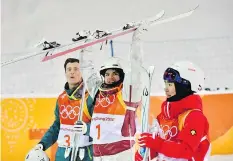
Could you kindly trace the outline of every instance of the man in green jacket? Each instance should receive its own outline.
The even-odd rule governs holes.
[[[65,62],[64,66],[65,70],[65,74],[67,79],[67,83],[65,85],[65,89],[59,96],[56,103],[55,114],[55,121],[49,129],[45,134],[41,140],[33,149],[41,149],[45,151],[50,147],[56,142],[58,143],[58,148],[56,154],[55,161],[71,161],[72,148],[74,141],[74,133],[79,134],[80,138],[78,144],[79,144],[79,148],[76,161],[93,161],[92,154],[92,139],[89,135],[91,119],[92,114],[93,110],[93,100],[86,91],[85,94],[85,101],[83,109],[83,113],[82,122],[79,121],[79,125],[76,125],[79,117],[79,112],[81,105],[83,85],[83,80],[81,75],[80,68],[79,60],[74,58],[68,58]]]

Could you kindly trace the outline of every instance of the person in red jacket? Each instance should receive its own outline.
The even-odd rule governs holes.
[[[142,133],[139,138],[138,142],[141,148],[149,148],[149,160],[158,161],[202,161],[206,160],[209,155],[210,151],[210,141],[208,140],[209,124],[207,119],[203,113],[202,100],[200,96],[195,92],[201,91],[203,86],[204,78],[204,73],[197,66],[192,63],[188,62],[179,62],[166,69],[164,73],[163,78],[165,82],[165,91],[167,98],[162,104],[161,109],[161,113],[157,116],[157,120],[159,124],[159,126],[156,133]],[[138,150],[135,155],[135,161],[143,161],[143,155]]]

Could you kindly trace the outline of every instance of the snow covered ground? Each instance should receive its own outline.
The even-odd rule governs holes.
[[[233,17],[233,0],[191,0],[193,1],[179,0],[174,1],[166,0],[114,0],[100,0],[96,1],[88,0],[83,1],[71,0],[67,1],[63,0],[2,0],[1,10],[2,18],[2,45],[1,58],[3,62],[10,59],[27,54],[27,51],[31,50],[32,46],[43,38],[49,41],[57,41],[60,43],[65,43],[71,40],[75,33],[84,29],[90,30],[99,29],[110,29],[118,27],[128,22],[142,19],[146,17],[154,16],[158,12],[163,9],[166,13],[165,17],[169,17],[189,10],[198,4],[200,5],[199,9],[191,16],[187,18],[151,28],[143,37],[144,43],[144,66],[155,65],[156,69],[154,79],[152,86],[152,93],[162,92],[162,81],[161,77],[164,70],[171,62],[182,60],[190,60],[199,65],[205,72],[206,78],[206,82],[205,86],[212,89],[228,87],[233,90]],[[42,56],[38,56],[3,67],[1,73],[1,85],[2,89],[1,94],[6,95],[10,95],[14,94],[23,96],[31,94],[34,95],[56,95],[62,91],[65,80],[64,75],[63,64],[66,57],[61,57],[45,63],[41,63]],[[114,40],[115,55],[125,59],[129,51],[131,34]],[[108,48],[103,51],[95,51],[90,55],[95,61],[97,68],[111,54]],[[213,156],[210,160],[217,161],[228,161],[233,160],[233,155],[229,156]],[[77,56],[78,52],[66,56]]]

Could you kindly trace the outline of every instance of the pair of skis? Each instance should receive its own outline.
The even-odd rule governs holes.
[[[85,38],[78,41],[63,45],[44,51],[42,51],[30,53],[28,55],[16,58],[2,63],[1,65],[2,67],[28,58],[43,54],[45,54],[45,55],[42,61],[43,62],[71,53],[78,50],[83,49],[96,44],[105,42],[105,41],[113,39],[133,32],[139,27],[145,23],[146,21],[148,24],[148,26],[152,26],[161,24],[169,22],[187,17],[191,15],[198,7],[197,5],[195,8],[189,11],[176,16],[175,16],[161,20],[160,20],[164,15],[165,12],[163,10],[160,12],[154,17],[149,18],[144,21],[140,21],[133,24],[133,26],[126,26],[115,29],[109,32],[108,32],[101,37],[95,38]]]
[[[150,66],[147,70],[146,72],[148,75],[146,82],[147,83],[144,88],[143,91],[142,100],[141,117],[141,133],[148,132],[149,132],[149,114],[150,104],[151,86],[152,80],[154,72],[155,67],[154,66]],[[149,149],[147,148],[142,148],[142,146],[139,150],[139,152],[143,158],[143,161],[148,161],[149,157],[150,159],[149,153]]]
[[[109,40],[125,35],[133,32],[144,23],[142,22],[138,22],[133,25],[134,26],[130,26],[127,28],[121,27],[117,29],[115,29],[109,32],[102,37],[101,37],[98,39],[94,38],[90,38],[89,40],[88,36],[86,39],[80,40],[82,41],[82,43],[74,43],[70,44],[71,48],[63,50],[62,51],[63,47],[57,48],[56,48],[52,51],[48,51],[50,52],[46,54],[48,55],[44,57],[42,61],[47,61],[55,58],[61,56],[68,54],[75,51],[89,47],[99,43],[102,43],[108,40]],[[163,17],[163,16],[165,12],[164,11],[160,11],[155,17],[150,18],[146,20],[149,24],[150,25],[158,20]],[[87,40],[87,42],[85,42],[85,40]],[[74,46],[72,45],[75,44]],[[83,42],[84,41],[84,44]],[[66,46],[65,47],[66,49]]]

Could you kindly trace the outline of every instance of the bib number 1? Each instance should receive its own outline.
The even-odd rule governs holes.
[[[99,123],[96,127],[97,129],[97,138],[99,141],[100,137],[100,132],[101,128],[100,130],[100,125]]]

